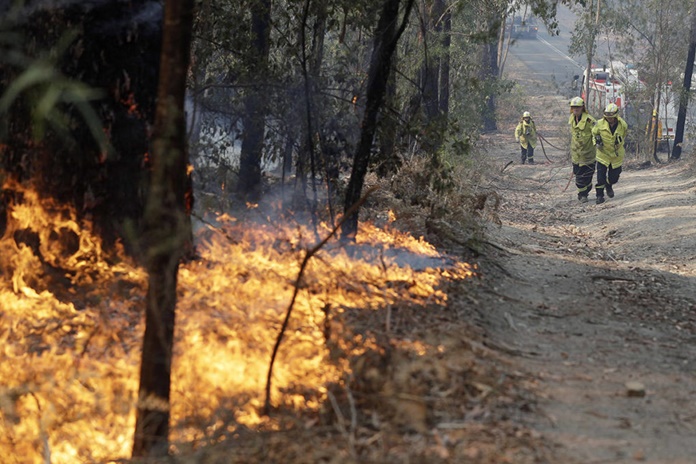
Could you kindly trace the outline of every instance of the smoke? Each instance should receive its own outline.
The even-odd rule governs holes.
[[[114,20],[108,21],[103,24],[105,34],[113,34],[134,26],[142,28],[160,30],[163,13],[162,3],[158,0],[152,0],[137,4],[129,0],[27,0],[23,1],[9,0],[0,0],[0,14],[4,17],[3,21],[20,25],[29,21],[37,13],[64,10],[72,10],[87,14],[95,12],[100,9],[105,8],[114,11],[120,11],[121,15],[116,15]]]

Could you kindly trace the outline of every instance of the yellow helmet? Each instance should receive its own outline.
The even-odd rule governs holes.
[[[570,104],[571,107],[583,107],[585,103],[584,104],[584,100],[580,97],[573,97],[575,98],[571,99]]]
[[[609,117],[614,117],[617,115],[618,111],[618,106],[614,103],[609,103],[606,107],[604,111],[604,116]]]
[[[527,118],[531,117],[530,113],[529,111],[525,111],[522,116],[523,118]]]

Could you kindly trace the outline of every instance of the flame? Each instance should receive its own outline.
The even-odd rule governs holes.
[[[129,457],[132,444],[146,281],[146,274],[120,253],[115,256],[103,252],[100,241],[77,221],[75,214],[25,189],[20,203],[10,205],[11,225],[0,243],[4,261],[1,270],[0,363],[0,456],[26,456],[27,462],[45,461],[41,454],[49,453],[51,463],[100,462]],[[293,293],[304,251],[312,247],[315,234],[300,225],[284,228],[238,220],[228,215],[218,217],[218,226],[201,229],[197,238],[200,259],[180,266],[171,402],[172,424],[171,440],[175,443],[208,443],[233,430],[236,424],[272,429],[280,426],[260,413],[271,351]],[[339,381],[349,366],[346,358],[377,346],[369,334],[354,334],[340,322],[345,310],[377,311],[403,301],[426,309],[447,303],[447,295],[438,288],[443,279],[466,279],[476,272],[468,264],[411,268],[409,258],[429,259],[428,263],[444,263],[435,248],[420,238],[362,223],[357,238],[358,253],[344,250],[338,243],[329,242],[308,264],[273,374],[272,403],[288,409],[318,410],[326,398],[328,384]],[[420,356],[432,348],[414,341],[408,349]],[[36,233],[38,240],[16,241],[21,230]],[[47,269],[61,269],[62,277],[52,285]],[[323,224],[319,233],[328,235],[330,226]]]
[[[138,108],[137,102],[136,102],[134,93],[130,92],[125,98],[121,99],[121,104],[127,108],[128,114],[133,116],[142,117]]]

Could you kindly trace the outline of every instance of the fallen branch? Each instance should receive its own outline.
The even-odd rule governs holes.
[[[265,399],[263,413],[265,415],[269,415],[271,406],[270,401],[272,371],[277,354],[285,332],[287,328],[292,311],[300,289],[300,285],[306,268],[310,260],[337,232],[341,227],[347,218],[357,211],[377,187],[373,187],[366,192],[357,202],[352,205],[327,236],[312,248],[307,250],[300,266],[297,277],[295,281],[293,294],[282,325],[273,349],[268,371],[265,392]]]

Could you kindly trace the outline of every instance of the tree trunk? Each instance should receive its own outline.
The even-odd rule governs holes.
[[[190,53],[194,0],[166,0],[157,108],[153,137],[153,176],[148,198],[145,217],[146,265],[149,276],[146,303],[146,321],[140,373],[140,382],[133,450],[133,457],[168,455],[169,410],[171,373],[178,267],[186,243],[190,237],[191,223],[186,211],[186,194],[188,186],[187,167],[186,127],[184,111],[185,92]]]
[[[396,148],[398,121],[398,115],[396,114],[397,102],[397,87],[396,74],[390,71],[388,82],[385,93],[385,107],[388,109],[383,116],[380,122],[379,145],[380,145],[379,156],[379,164],[376,170],[379,177],[384,178],[392,174],[396,173],[400,166],[401,162],[396,152]],[[397,69],[397,64],[398,56],[395,50],[392,60],[392,69]]]
[[[253,85],[245,99],[245,116],[243,120],[243,136],[240,159],[239,182],[237,188],[238,193],[251,199],[256,199],[260,193],[261,183],[261,165],[264,144],[266,109],[267,102],[264,94],[265,90],[263,85]],[[261,82],[265,80],[267,71],[270,48],[271,8],[271,0],[253,0],[252,5],[252,23],[253,45],[249,58],[249,70],[250,82]]]
[[[586,108],[589,108],[590,90],[590,77],[592,73],[592,66],[593,52],[595,45],[595,37],[598,31],[598,22],[597,20],[593,26],[591,20],[594,1],[591,0],[588,11],[587,24],[590,31],[588,35],[588,44],[586,58],[587,56],[587,74],[584,78],[584,96]],[[599,11],[597,11],[597,18],[599,18]]]
[[[512,26],[515,20],[515,13],[513,12],[511,16],[508,17],[505,13],[502,18],[502,23],[499,34],[498,53],[498,68],[499,72],[498,77],[503,78],[504,68],[512,39]],[[509,18],[510,28],[509,33],[506,33],[508,20]]]
[[[685,124],[690,95],[694,63],[696,56],[696,1],[692,8],[692,19],[690,35],[690,42],[684,74],[683,88],[680,94],[678,115],[676,127],[675,136],[673,147],[671,154],[671,159],[678,160],[681,156]]]
[[[450,68],[451,24],[451,10],[443,2],[443,9],[446,9],[443,15],[442,22],[442,46],[443,50],[440,62],[440,74],[439,97],[439,110],[444,119],[447,119],[449,112],[450,86]]]
[[[440,59],[441,55],[437,46],[429,46],[423,73],[423,91],[424,103],[428,124],[432,124],[439,119],[439,89],[441,60]],[[443,0],[433,0],[430,9],[427,13],[427,28],[425,36],[428,44],[433,44],[440,39],[440,34],[442,30],[441,16],[444,11],[444,5]]]
[[[487,132],[497,131],[497,123],[495,115],[496,109],[496,91],[492,83],[496,81],[499,74],[497,64],[497,42],[491,42],[483,44],[482,49],[482,61],[483,65],[481,77],[486,89],[485,100],[486,98],[483,119],[483,130]]]
[[[445,11],[445,5],[443,0],[431,0],[425,14],[427,18],[425,28],[422,32],[426,49],[426,57],[421,72],[421,77],[423,97],[423,102],[425,113],[425,130],[421,142],[422,150],[431,155],[436,154],[442,143],[444,127],[444,120],[441,110],[441,80],[443,65],[443,53],[441,49],[443,24],[443,15]]]
[[[297,175],[300,182],[302,200],[306,199],[307,180],[306,175],[307,161],[309,161],[310,176],[313,199],[311,208],[313,212],[317,201],[318,196],[316,179],[317,175],[317,165],[316,146],[321,137],[320,106],[317,101],[317,87],[319,80],[324,51],[324,38],[326,31],[327,10],[325,3],[319,2],[316,6],[316,16],[313,23],[311,46],[309,56],[307,52],[307,43],[306,32],[310,14],[311,0],[305,0],[303,11],[302,20],[299,25],[302,51],[301,63],[302,71],[304,106],[304,112],[302,120],[302,140],[299,152]],[[322,153],[327,181],[327,188],[329,192],[329,204],[331,205],[332,194],[331,189],[332,176],[327,175],[331,171],[327,167],[326,155]]]
[[[351,175],[347,189],[344,207],[344,213],[349,214],[345,219],[341,232],[342,239],[354,240],[357,233],[358,223],[358,211],[351,211],[352,207],[359,201],[370,160],[370,153],[376,128],[377,118],[387,86],[392,56],[396,48],[397,43],[408,21],[414,0],[407,0],[404,10],[404,17],[400,27],[397,31],[396,24],[398,19],[400,0],[385,0],[375,33],[373,49],[368,77],[366,101],[366,106],[363,118],[360,140],[354,157]]]

